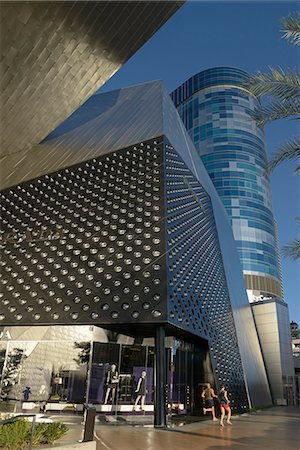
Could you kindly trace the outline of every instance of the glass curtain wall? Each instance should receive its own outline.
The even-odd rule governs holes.
[[[5,348],[1,347],[1,399],[9,410],[31,409],[38,406],[42,411],[53,410],[62,410],[70,404],[84,402],[86,385],[87,365],[80,362],[78,351],[74,342],[63,342],[51,341],[42,342],[30,341],[12,341],[6,343]],[[65,354],[65,358],[59,355]]]
[[[244,274],[250,302],[276,298],[282,299],[281,274],[276,224],[274,220],[269,177],[264,173],[267,161],[264,132],[262,128],[257,127],[251,115],[254,109],[260,106],[258,99],[247,91],[244,86],[250,75],[240,69],[228,67],[218,67],[203,71],[193,76],[174,91],[171,96],[194,144],[220,197],[229,216],[237,246]]]
[[[92,330],[89,326],[70,327],[64,326],[58,327],[44,326],[42,327],[12,327],[5,330],[5,337],[0,343],[0,350],[1,382],[0,386],[1,410],[15,411],[34,410],[48,411],[69,409],[82,411],[85,398],[88,363],[86,355],[89,351],[90,344],[92,337]]]
[[[153,413],[154,387],[153,375],[154,365],[154,346],[129,344],[93,342],[92,364],[91,364],[88,401],[96,405],[97,411],[105,414],[110,413],[115,415],[132,412]]]
[[[83,403],[94,404],[98,413],[107,421],[121,420],[129,423],[140,422],[153,424],[154,404],[154,365],[155,357],[154,338],[140,338],[135,340],[131,337],[113,333],[97,328],[95,333],[90,327],[81,327],[85,333],[76,333],[76,327],[60,327],[60,340],[57,327],[46,327],[48,332],[40,336],[36,327],[34,336],[45,338],[40,340],[25,340],[26,334],[22,334],[23,340],[10,340],[0,342],[1,395],[1,410],[20,412],[26,410],[42,411],[50,414],[58,411],[83,413]],[[167,337],[165,343],[167,375],[166,397],[168,418],[171,422],[179,418],[193,416],[201,414],[201,389],[203,384],[209,380],[203,368],[206,351],[174,337]],[[32,332],[27,335],[32,338]],[[82,339],[75,340],[75,336]]]

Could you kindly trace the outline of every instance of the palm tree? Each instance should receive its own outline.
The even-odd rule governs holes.
[[[300,240],[298,239],[296,239],[288,243],[282,248],[282,252],[283,256],[287,257],[291,259],[296,260],[300,257]],[[300,226],[300,216],[296,217],[296,220],[299,226]]]
[[[287,118],[300,119],[300,77],[296,70],[286,70],[269,67],[269,73],[258,72],[257,74],[250,77],[245,87],[258,97],[266,96],[269,100],[266,104],[262,105],[254,110],[253,117],[256,121],[258,126],[262,126],[271,121]],[[279,147],[268,163],[265,171],[270,174],[278,165],[287,160],[292,160],[296,162],[296,166],[294,172],[300,171],[300,136],[295,136]],[[283,27],[283,38],[295,45],[300,45],[300,13],[294,13],[281,20]],[[283,255],[295,260],[300,258],[300,243],[299,239],[295,239],[284,246],[282,250]],[[300,224],[300,219],[297,218],[298,223]]]
[[[293,240],[295,241],[291,241],[285,245],[282,249],[282,252],[284,256],[290,258],[294,260],[296,260],[299,258],[300,252],[300,240],[298,239]]]
[[[290,14],[287,18],[283,18],[281,22],[282,22],[283,27],[284,27],[282,31],[284,32],[283,38],[288,40],[289,41],[293,44],[299,45],[300,43],[300,21],[299,19],[300,15],[299,13],[294,15]]]
[[[290,117],[296,119],[300,119],[300,77],[296,70],[286,70],[269,67],[269,73],[258,72],[257,74],[250,77],[247,83],[247,88],[255,95],[259,97],[266,96],[271,100],[253,111],[253,116],[259,126],[262,126],[271,121],[277,120]],[[267,173],[271,173],[277,165],[287,160],[295,160],[297,164],[294,172],[300,171],[300,166],[298,162],[300,155],[300,140],[299,136],[295,136],[279,148],[270,160],[266,169]],[[296,45],[300,45],[300,14],[289,15],[281,21],[284,27],[283,32],[283,37]]]

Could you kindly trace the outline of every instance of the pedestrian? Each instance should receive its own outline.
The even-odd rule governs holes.
[[[231,409],[229,405],[230,402],[228,398],[227,392],[225,386],[221,386],[220,393],[219,391],[219,396],[221,415],[220,422],[220,426],[224,427],[224,421],[225,413],[227,413],[227,424],[231,425],[233,423],[230,421],[231,417]]]
[[[215,411],[214,402],[213,398],[218,398],[214,391],[211,387],[210,383],[207,383],[205,389],[204,387],[201,396],[204,400],[205,402],[205,406],[203,409],[204,416],[209,410],[212,414],[212,418],[213,422],[218,420],[215,415]]]

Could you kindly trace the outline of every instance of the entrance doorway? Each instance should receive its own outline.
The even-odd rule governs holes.
[[[92,363],[90,371],[88,402],[94,404],[101,419],[112,423],[119,422],[133,424],[153,424],[154,417],[155,379],[154,373],[155,355],[154,339],[149,338],[145,339],[140,338],[138,344],[129,344],[93,342],[92,349]],[[190,422],[198,419],[202,414],[201,391],[203,384],[207,379],[206,375],[205,362],[207,358],[207,350],[203,347],[170,336],[165,338],[166,374],[165,399],[166,403],[167,421],[170,425],[179,421]]]

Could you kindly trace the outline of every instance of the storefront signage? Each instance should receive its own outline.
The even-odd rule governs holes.
[[[3,233],[0,237],[0,245],[10,244],[14,244],[24,242],[32,242],[50,240],[56,240],[61,239],[64,233],[64,230],[58,229],[42,229],[40,230],[26,230],[23,232],[14,233],[16,232],[7,232]]]
[[[256,302],[264,301],[269,300],[275,300],[276,298],[275,296],[269,295],[261,295],[257,296],[253,295],[253,301]]]
[[[12,339],[9,330],[3,330],[5,331],[0,331],[0,340],[10,340]]]

